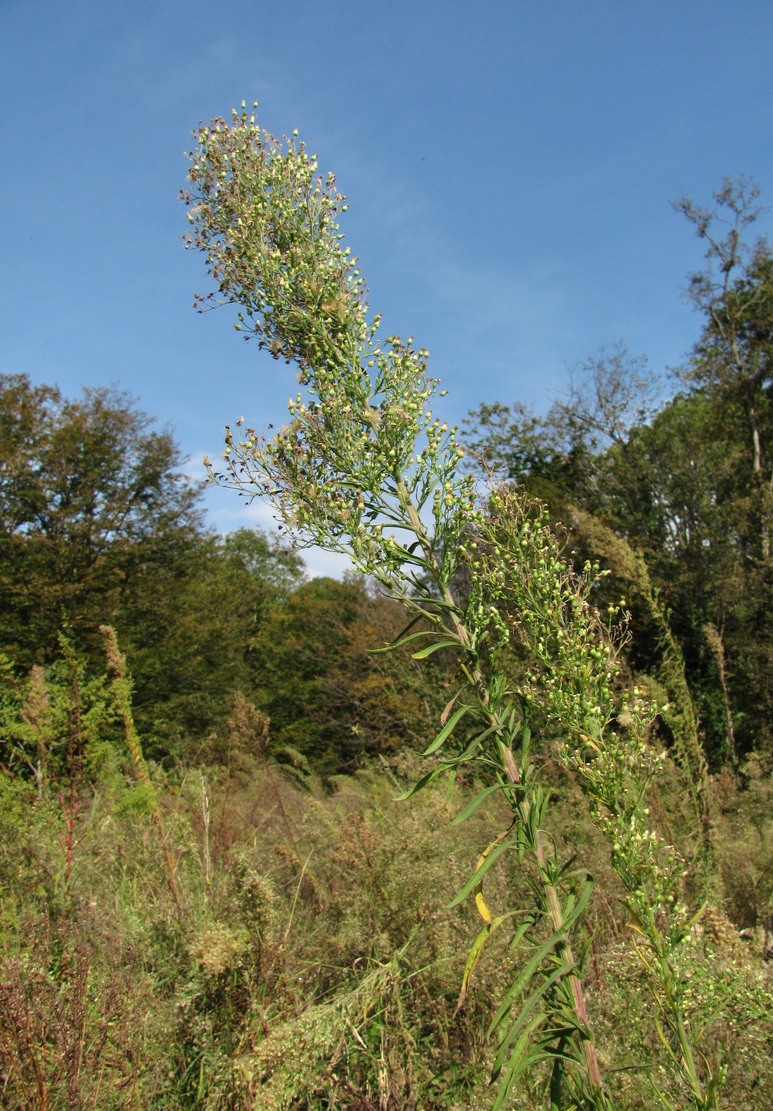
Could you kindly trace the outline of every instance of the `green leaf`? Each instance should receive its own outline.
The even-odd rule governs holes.
[[[482,861],[471,878],[448,905],[448,910],[463,902],[482,879],[501,853],[509,846],[509,837],[512,831],[512,826],[491,844],[482,856]]]
[[[448,639],[436,642],[412,654],[412,658],[416,660],[423,660],[442,648],[449,647],[461,647],[460,641],[458,639]]]
[[[418,638],[431,636],[435,634],[435,630],[422,630],[406,635],[407,629],[397,638],[386,645],[368,650],[372,654],[381,654],[389,652],[402,647],[408,643]],[[406,628],[410,629],[417,621],[421,620],[421,614]]]
[[[498,917],[483,927],[474,941],[467,959],[463,975],[460,993],[454,1013],[454,1018],[461,1009],[466,998],[469,981],[487,939],[507,921],[520,912],[512,911]]]
[[[538,1014],[522,1032],[520,1037],[512,1051],[507,1070],[502,1078],[495,1100],[492,1106],[492,1111],[498,1111],[505,1106],[505,1102],[513,1082],[524,1070],[527,1065],[536,1065],[549,1055],[543,1050],[538,1048],[528,1052],[534,1031],[540,1027],[547,1017],[545,1014]],[[493,1079],[497,1079],[501,1072],[501,1066],[499,1071],[492,1074]]]
[[[424,557],[415,554],[412,549],[418,545],[411,545],[411,549],[407,548],[395,541],[394,550],[399,556],[402,562],[416,566],[428,571],[430,569]]]
[[[465,806],[463,810],[452,819],[452,825],[457,825],[461,824],[465,821],[475,812],[485,799],[495,792],[501,790],[502,786],[499,782],[485,788],[481,791]]]
[[[513,1041],[521,1035],[524,1025],[529,1022],[533,1010],[549,991],[556,982],[571,973],[572,963],[565,962],[560,965],[541,983],[539,987],[522,1006],[514,1023],[506,1032],[500,1043],[494,1065],[494,1076],[498,1075],[503,1066],[505,1056],[509,1051]],[[514,1072],[518,1062],[513,1063],[514,1051],[512,1051],[508,1063],[507,1076],[509,1077],[508,1084],[514,1079]],[[534,1027],[530,1026],[530,1034]],[[553,1055],[546,1051],[547,1056]]]
[[[534,916],[532,912],[529,912],[529,916],[517,929],[508,947],[512,950],[516,949],[520,942],[534,923]]]
[[[594,884],[592,880],[588,879],[580,892],[579,896],[571,895],[568,900],[562,911],[564,919],[564,931],[569,929],[581,918],[593,892],[594,888]]]
[[[422,755],[427,756],[438,750],[444,743],[450,735],[462,717],[466,715],[472,708],[468,705],[464,705],[458,709],[446,723],[430,745]]]
[[[502,1022],[509,1012],[516,997],[523,992],[528,984],[536,974],[541,964],[564,938],[564,931],[559,931],[554,934],[535,950],[533,955],[523,968],[515,981],[506,992],[500,1005],[489,1026],[489,1034],[493,1033]]]
[[[437,764],[433,769],[422,776],[406,791],[402,794],[396,797],[396,801],[405,801],[413,796],[430,784],[434,779],[447,772],[452,765],[447,763]]]

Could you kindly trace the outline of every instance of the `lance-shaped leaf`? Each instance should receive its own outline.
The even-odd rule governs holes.
[[[545,1019],[545,1015],[539,1014],[539,1024],[533,1021],[533,1011],[549,992],[555,983],[571,973],[572,965],[567,963],[561,963],[540,985],[538,989],[521,1005],[516,1021],[509,1027],[501,1041],[495,1060],[492,1074],[495,1079],[502,1076],[500,1090],[505,1095],[516,1078],[531,1061],[532,1055],[525,1059],[525,1053],[534,1031]],[[553,1052],[538,1049],[539,1057],[554,1056]],[[529,1036],[525,1041],[522,1037],[524,1028],[528,1028]],[[506,1068],[503,1063],[508,1056]]]
[[[446,722],[452,709],[460,695],[464,692],[465,688],[461,687],[446,704],[440,716],[440,723],[442,727]]]
[[[452,819],[452,824],[457,825],[461,824],[467,820],[490,795],[502,789],[502,784],[496,783],[483,789],[465,806],[463,810]]]
[[[491,1111],[499,1111],[505,1106],[510,1089],[515,1079],[524,1071],[527,1066],[535,1066],[551,1055],[537,1046],[531,1046],[533,1036],[546,1019],[546,1014],[540,1013],[529,1022],[522,1031],[519,1039],[512,1052],[511,1059],[511,1064],[501,1081]]]
[[[422,755],[427,756],[437,751],[445,742],[451,734],[458,723],[473,707],[466,705],[462,705],[456,711],[446,723],[430,745]]]
[[[582,916],[593,892],[594,886],[592,879],[588,877],[579,894],[580,895],[570,894],[562,910],[562,914],[564,919],[564,929],[569,930]]]
[[[514,826],[510,827],[496,838],[481,855],[475,872],[462,889],[448,905],[448,910],[464,901],[473,890],[481,883],[484,876],[499,856],[508,846],[508,841]]]
[[[422,660],[427,658],[431,655],[445,647],[461,647],[460,641],[457,637],[456,639],[445,639],[424,647],[416,652],[412,653],[412,658],[418,660]]]
[[[535,976],[542,963],[564,939],[564,930],[555,933],[538,947],[524,967],[517,978],[507,991],[499,1007],[490,1024],[489,1033],[493,1033],[507,1017],[516,998],[525,991],[528,984]]]
[[[459,996],[453,1017],[455,1018],[463,1006],[467,995],[469,981],[485,944],[489,937],[505,923],[520,912],[512,911],[498,917],[484,926],[477,936],[472,946],[465,965]]]

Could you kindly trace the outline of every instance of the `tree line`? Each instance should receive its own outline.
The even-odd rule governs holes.
[[[278,747],[295,748],[329,768],[354,767],[364,754],[420,732],[422,699],[416,671],[403,661],[396,673],[364,654],[370,630],[396,632],[397,612],[358,580],[307,582],[299,553],[260,532],[243,530],[219,537],[204,522],[200,487],[186,477],[172,431],[156,429],[130,396],[114,390],[88,389],[80,399],[66,399],[54,385],[35,385],[24,375],[0,376],[0,648],[18,676],[56,659],[64,631],[96,667],[101,657],[100,624],[115,625],[135,683],[135,711],[151,752],[160,758],[179,756],[226,723],[234,691],[253,698],[271,716]],[[582,363],[567,395],[539,417],[519,403],[485,402],[467,418],[462,434],[472,459],[517,483],[548,506],[577,562],[597,558],[610,573],[604,589],[627,600],[636,630],[627,654],[632,670],[663,688],[663,703],[674,702],[673,653],[676,649],[702,741],[712,767],[773,750],[773,695],[771,691],[771,523],[773,511],[773,256],[765,238],[748,239],[760,210],[753,184],[727,181],[706,210],[685,199],[677,205],[707,246],[707,269],[689,278],[688,292],[700,316],[700,333],[687,364],[663,378],[621,344]],[[395,679],[413,692],[407,703],[391,684]],[[373,715],[375,689],[386,703]],[[328,636],[331,620],[341,635]]]
[[[390,600],[376,596],[361,579],[307,579],[301,555],[275,537],[243,528],[221,537],[205,525],[200,488],[186,476],[180,451],[170,430],[158,431],[128,395],[112,390],[86,390],[80,399],[65,399],[54,385],[34,385],[25,375],[0,377],[0,647],[13,682],[23,684],[33,667],[51,668],[61,657],[63,635],[94,675],[104,672],[103,624],[114,626],[132,678],[134,715],[148,755],[159,761],[223,758],[222,736],[227,733],[237,693],[271,718],[271,749],[289,759],[301,758],[326,775],[357,768],[368,753],[397,749],[419,734],[425,698],[410,660],[369,656],[367,647],[399,632],[399,619]]]

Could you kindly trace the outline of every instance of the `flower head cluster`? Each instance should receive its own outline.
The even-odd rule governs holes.
[[[187,244],[204,252],[220,298],[240,305],[237,327],[277,357],[296,364],[301,391],[288,402],[288,423],[271,437],[227,429],[224,473],[211,472],[216,480],[246,492],[268,495],[284,525],[298,541],[348,552],[361,570],[393,583],[408,566],[420,569],[427,556],[418,539],[431,517],[434,546],[443,552],[449,579],[460,539],[475,509],[474,480],[459,467],[464,452],[453,430],[433,415],[429,404],[439,384],[426,373],[427,352],[395,337],[379,340],[380,317],[369,318],[364,280],[338,229],[337,217],[347,206],[331,175],[319,176],[316,158],[293,136],[280,141],[261,130],[244,106],[229,125],[221,119],[199,129],[189,172],[191,188],[185,195],[192,229]],[[420,517],[421,526],[406,512],[409,505]]]
[[[654,916],[668,913],[670,946],[682,942],[686,918],[678,900],[685,863],[652,827],[648,804],[649,790],[665,759],[646,740],[657,708],[638,687],[621,691],[619,655],[628,635],[624,599],[603,617],[593,604],[593,593],[600,576],[598,567],[587,562],[580,575],[567,563],[544,510],[510,485],[492,490],[486,520],[479,527],[469,557],[483,608],[489,615],[500,644],[515,639],[525,646],[531,660],[522,694],[540,707],[563,741],[560,750],[564,764],[578,774],[590,800],[591,816],[610,842],[613,865],[628,895],[629,911],[639,927],[655,922]]]

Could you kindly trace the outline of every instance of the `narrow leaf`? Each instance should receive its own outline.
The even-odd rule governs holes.
[[[554,934],[540,946],[536,950],[515,981],[507,991],[500,1005],[489,1026],[489,1034],[493,1033],[503,1020],[509,1011],[515,998],[520,994],[535,975],[542,962],[563,939],[563,933],[559,932]]]
[[[574,904],[565,908],[563,913],[564,917],[564,931],[568,930],[581,918],[593,892],[594,888],[593,882],[588,880],[582,889]]]
[[[500,1042],[495,1063],[499,1061],[499,1068],[514,1039],[518,1037],[525,1023],[529,1021],[531,1013],[556,982],[571,973],[573,966],[570,962],[563,962],[550,975],[544,979],[535,992],[523,1003],[513,1024],[505,1033]]]
[[[418,638],[435,635],[436,630],[428,629],[424,629],[411,633],[404,633],[394,640],[383,646],[371,649],[369,649],[370,654],[381,654],[389,652],[402,647],[408,643]]]
[[[524,1070],[527,1065],[535,1065],[546,1058],[547,1054],[541,1050],[526,1052],[529,1046],[533,1032],[545,1021],[546,1015],[540,1014],[533,1018],[531,1022],[522,1033],[511,1054],[507,1069],[502,1079],[494,1102],[492,1106],[492,1111],[498,1111],[505,1106],[505,1102],[513,1082]],[[501,1073],[501,1068],[492,1072],[493,1079],[497,1079]]]
[[[462,811],[453,818],[451,824],[456,825],[462,824],[465,821],[473,814],[485,799],[495,792],[501,790],[502,784],[496,783],[485,788],[481,791],[466,805]]]
[[[425,659],[439,650],[446,647],[460,647],[460,643],[458,639],[448,639],[439,641],[425,647],[412,654],[412,659],[421,660]]]
[[[480,887],[475,895],[475,899],[476,907],[481,917],[487,925],[491,925],[493,921],[493,916],[486,903],[482,891],[482,887]]]
[[[423,753],[424,757],[430,755],[441,747],[450,735],[462,717],[470,711],[471,707],[466,704],[457,710],[444,726],[427,749]]]
[[[453,1017],[455,1018],[461,1009],[466,998],[470,978],[479,958],[485,943],[490,936],[517,912],[508,912],[489,923],[480,931],[475,940],[468,956],[463,975],[460,993]]]
[[[460,696],[465,688],[461,687],[445,706],[440,716],[440,722],[441,726],[445,725],[447,719],[450,712],[459,696]]]
[[[482,881],[483,877],[499,856],[508,846],[508,839],[513,827],[510,827],[491,844],[480,858],[475,872],[462,889],[448,905],[448,910],[464,901],[475,887]]]
[[[434,779],[443,774],[448,770],[448,765],[444,764],[439,764],[424,775],[406,791],[396,797],[395,801],[405,801],[420,791],[431,783]]]

